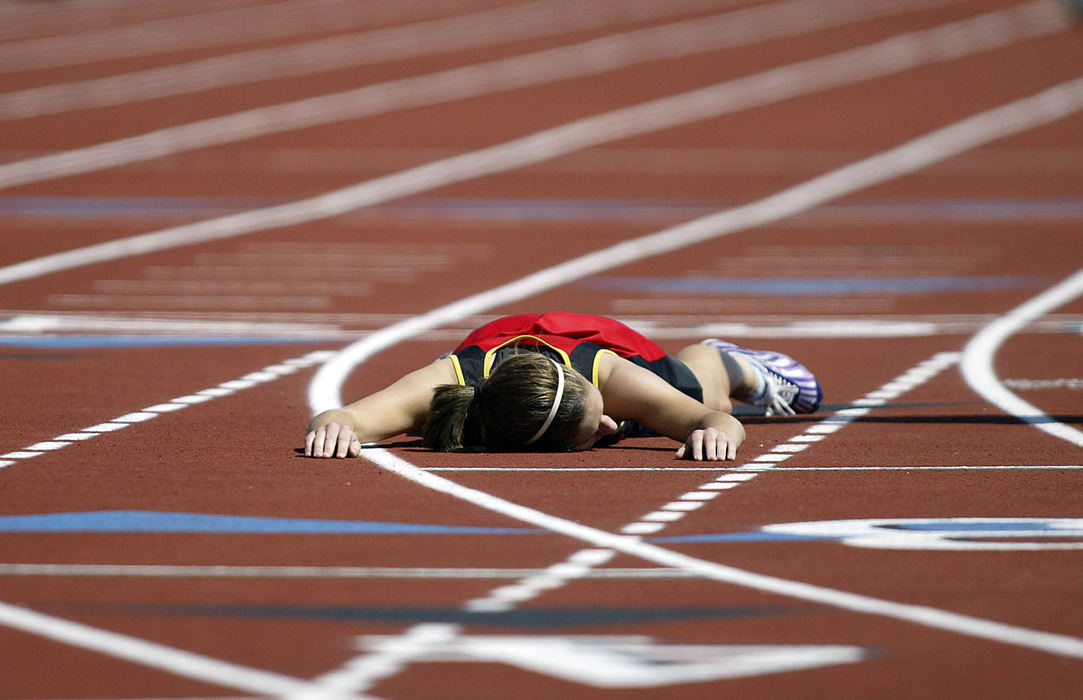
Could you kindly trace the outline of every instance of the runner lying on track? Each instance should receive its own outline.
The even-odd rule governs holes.
[[[767,415],[813,412],[821,402],[821,387],[806,367],[779,353],[749,350],[713,338],[685,348],[674,357],[625,324],[603,317],[559,312],[504,317],[477,328],[450,354],[399,379],[389,387],[341,408],[320,412],[309,424],[304,454],[316,457],[358,456],[362,443],[378,441],[407,432],[421,432],[425,446],[437,451],[582,451],[630,435],[659,434],[683,442],[675,456],[698,460],[733,459],[745,436],[744,427],[732,415],[732,398],[764,409]]]

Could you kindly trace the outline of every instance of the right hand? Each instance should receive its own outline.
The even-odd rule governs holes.
[[[332,458],[357,457],[360,453],[361,443],[351,427],[347,425],[335,422],[330,422],[309,431],[306,436],[305,451],[305,456],[324,458]]]

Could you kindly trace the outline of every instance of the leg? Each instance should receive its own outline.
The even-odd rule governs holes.
[[[725,366],[727,362],[737,364],[743,372],[741,385],[735,383],[728,395],[766,409],[766,415],[804,413],[814,412],[819,406],[822,399],[822,390],[814,375],[803,365],[784,354],[772,351],[752,350],[716,339],[708,339],[701,344],[716,350],[720,355]],[[754,378],[749,381],[749,370]]]
[[[720,352],[714,347],[703,344],[696,344],[683,349],[674,356],[687,365],[697,378],[703,390],[704,404],[713,409],[727,413],[732,413],[732,398],[743,400],[751,397],[757,386],[756,370],[746,361],[738,355]]]

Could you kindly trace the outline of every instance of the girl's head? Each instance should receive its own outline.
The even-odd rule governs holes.
[[[600,393],[579,372],[558,364],[544,355],[534,352],[521,352],[507,357],[495,367],[488,378],[471,386],[444,385],[437,388],[430,408],[430,416],[424,432],[424,445],[438,451],[457,451],[483,449],[511,451],[529,449],[564,451],[589,447],[584,438],[588,431],[593,437],[602,418]],[[552,421],[543,430],[551,413]]]

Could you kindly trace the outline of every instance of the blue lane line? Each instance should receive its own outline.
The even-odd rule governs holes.
[[[102,533],[273,534],[393,534],[510,535],[539,534],[545,531],[518,528],[469,527],[408,523],[287,518],[128,510],[117,510],[0,516],[0,532],[23,533],[97,532]]]

